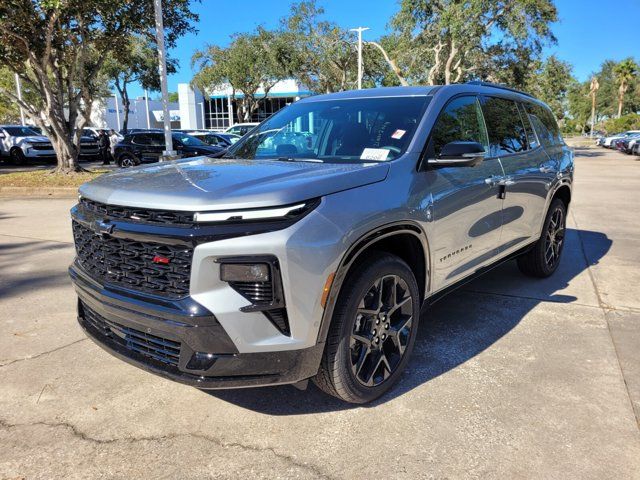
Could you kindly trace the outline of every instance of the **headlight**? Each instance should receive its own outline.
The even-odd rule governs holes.
[[[255,209],[232,210],[213,212],[198,212],[194,214],[194,221],[200,223],[212,223],[227,222],[231,223],[261,220],[273,221],[286,220],[293,220],[302,217],[315,208],[319,203],[319,199],[314,200],[287,206]]]

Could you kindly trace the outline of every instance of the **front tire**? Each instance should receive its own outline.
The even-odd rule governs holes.
[[[118,163],[121,168],[128,168],[136,166],[140,164],[139,160],[132,156],[127,154],[124,154],[119,157]]]
[[[520,270],[526,275],[539,278],[545,278],[551,276],[558,267],[565,241],[566,223],[566,207],[563,201],[557,198],[552,201],[552,202],[545,218],[540,239],[534,244],[533,248],[518,258],[517,263]]]
[[[339,294],[319,371],[314,381],[323,391],[351,403],[364,403],[372,401],[384,394],[397,382],[411,354],[417,333],[420,311],[420,300],[418,284],[409,266],[397,256],[379,252],[357,265],[347,277]]]
[[[20,166],[25,164],[26,163],[26,159],[24,155],[24,154],[20,148],[15,148],[10,151],[11,162],[15,165],[16,165]]]

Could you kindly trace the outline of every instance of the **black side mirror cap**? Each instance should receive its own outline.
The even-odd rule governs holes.
[[[479,142],[463,141],[455,141],[444,145],[438,158],[427,159],[427,164],[431,166],[441,167],[462,166],[475,166],[482,162],[486,154],[483,146]]]

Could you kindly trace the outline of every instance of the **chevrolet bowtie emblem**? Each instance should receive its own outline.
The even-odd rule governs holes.
[[[104,235],[112,233],[114,229],[114,225],[107,222],[103,220],[95,220],[91,225],[92,230],[99,235]]]

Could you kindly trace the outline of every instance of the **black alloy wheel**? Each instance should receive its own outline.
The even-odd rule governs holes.
[[[541,237],[532,247],[532,248],[518,258],[517,263],[520,270],[525,274],[532,277],[545,278],[553,274],[559,265],[563,248],[565,243],[566,229],[566,217],[567,209],[563,201],[557,198],[552,201],[544,221]]]
[[[24,154],[20,148],[14,148],[10,151],[10,155],[11,161],[14,165],[23,165],[26,163],[26,159],[24,155]]]
[[[400,257],[384,252],[373,251],[367,254],[352,267],[343,282],[335,306],[322,360],[314,382],[325,392],[351,403],[365,403],[376,399],[389,390],[400,377],[408,361],[416,339],[420,312],[420,294],[417,281],[410,267]]]
[[[557,262],[559,262],[562,249],[564,243],[565,231],[565,218],[564,209],[560,208],[556,208],[552,213],[545,235],[545,260],[549,269],[555,269]]]
[[[413,306],[412,297],[406,282],[396,275],[389,275],[380,278],[373,283],[362,299],[358,308],[350,340],[351,362],[352,373],[361,384],[368,387],[377,386],[390,377],[397,368],[405,352],[413,323]]]

